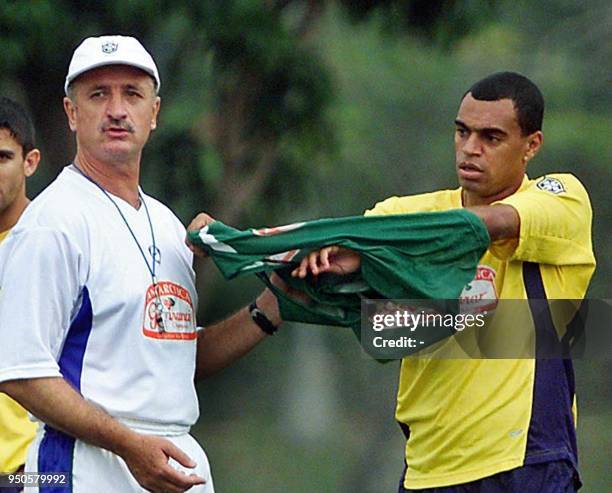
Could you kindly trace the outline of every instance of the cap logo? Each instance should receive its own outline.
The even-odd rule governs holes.
[[[110,54],[116,52],[118,48],[118,44],[117,42],[108,41],[104,43],[103,43],[101,48],[103,53],[108,54]]]

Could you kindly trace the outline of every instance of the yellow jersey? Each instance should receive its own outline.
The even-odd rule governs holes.
[[[5,394],[0,392],[0,472],[5,473],[10,473],[14,472],[25,463],[27,449],[34,437],[37,429],[37,424],[29,420],[28,412],[16,402]],[[0,232],[0,243],[1,243],[11,230]]]
[[[441,487],[473,481],[528,464],[566,459],[577,469],[575,425],[574,375],[570,359],[455,359],[410,357],[402,360],[397,398],[396,417],[406,436],[404,487],[410,489]],[[520,238],[493,243],[481,259],[475,279],[468,286],[472,297],[477,290],[482,295],[499,299],[524,300],[537,298],[579,300],[584,297],[595,267],[591,238],[592,212],[587,192],[577,178],[569,174],[551,174],[532,181],[526,175],[518,191],[497,203],[512,205],[520,216]],[[462,208],[461,188],[403,197],[392,197],[378,204],[365,214],[400,214]],[[540,330],[525,301],[528,316],[513,318],[513,323],[528,324]],[[451,338],[444,346],[456,344]]]

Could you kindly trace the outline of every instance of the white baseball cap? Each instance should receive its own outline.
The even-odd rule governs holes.
[[[153,77],[156,82],[156,91],[159,91],[160,79],[154,60],[138,40],[132,37],[116,35],[93,37],[86,38],[75,50],[69,66],[64,88],[67,95],[69,86],[74,79],[85,72],[105,65],[127,65],[141,69]]]

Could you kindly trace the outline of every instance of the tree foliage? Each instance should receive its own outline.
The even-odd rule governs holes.
[[[51,176],[70,159],[73,151],[72,138],[67,132],[61,108],[62,84],[72,49],[86,36],[113,32],[133,35],[141,39],[154,55],[161,69],[163,105],[161,128],[146,154],[145,181],[156,193],[178,206],[179,213],[186,219],[194,209],[205,208],[232,223],[255,216],[244,213],[252,209],[257,197],[276,196],[271,182],[299,184],[313,170],[307,164],[332,155],[336,147],[334,130],[327,113],[335,91],[327,66],[313,46],[320,18],[336,2],[320,0],[255,1],[243,0],[197,2],[136,0],[95,3],[68,1],[6,1],[0,15],[0,36],[5,58],[5,77],[16,80],[39,128]],[[356,21],[363,22],[373,15],[382,15],[397,32],[415,29],[429,38],[441,31],[463,34],[469,25],[458,13],[471,2],[451,1],[387,1],[337,2]],[[273,204],[257,199],[258,206],[274,210]]]

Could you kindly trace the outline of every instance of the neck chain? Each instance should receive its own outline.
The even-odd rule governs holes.
[[[157,250],[153,226],[147,205],[139,190],[138,197],[141,203],[144,207],[149,224],[152,242],[152,263],[150,264],[140,243],[125,216],[117,203],[105,189],[77,166],[76,163],[73,163],[74,168],[84,177],[99,188],[115,207],[132,237],[143,259],[150,274],[156,298],[156,321],[160,331],[164,331],[164,326],[163,319],[164,309],[160,297],[157,283],[156,270],[156,260]]]

